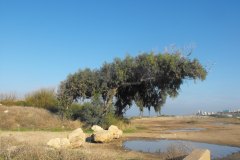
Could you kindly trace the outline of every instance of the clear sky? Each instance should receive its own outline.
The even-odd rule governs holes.
[[[0,0],[0,93],[16,92],[19,96],[43,87],[57,87],[61,81],[65,79],[67,75],[85,67],[98,68],[104,61],[111,62],[114,57],[124,57],[127,53],[134,56],[143,51],[163,51],[165,47],[173,44],[180,47],[194,44],[195,48],[192,57],[196,57],[205,65],[212,67],[206,80],[194,82],[188,81],[183,85],[179,96],[173,100],[169,99],[163,109],[163,114],[189,114],[201,109],[208,111],[215,111],[229,108],[233,109],[240,108],[240,8],[240,0],[234,0],[149,0],[81,0],[35,0]]]

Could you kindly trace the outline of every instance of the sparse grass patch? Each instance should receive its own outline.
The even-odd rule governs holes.
[[[128,129],[124,129],[123,132],[124,133],[134,133],[138,130],[135,128],[126,128]]]
[[[136,129],[139,130],[146,130],[147,128],[148,127],[140,126],[136,126]]]
[[[84,133],[88,134],[92,134],[93,132],[93,130],[89,128],[85,129],[83,129]]]

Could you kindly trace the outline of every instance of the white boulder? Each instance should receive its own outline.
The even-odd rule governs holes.
[[[121,137],[123,133],[123,131],[117,128],[119,127],[112,125],[108,128],[108,131],[112,134],[113,138],[117,139]]]
[[[90,128],[95,132],[102,131],[105,130],[101,127],[97,125],[94,125]]]
[[[71,146],[71,148],[76,148],[81,146],[85,143],[86,137],[86,136],[82,129],[80,128],[79,128],[75,130],[68,135],[68,139],[69,139]]]
[[[111,133],[107,130],[103,130],[101,131],[100,131],[93,133],[92,137],[94,142],[103,143],[109,142],[112,141],[113,137]]]
[[[47,145],[52,147],[56,149],[64,148],[68,148],[70,145],[70,141],[66,138],[55,138],[50,140],[49,140],[47,144]]]

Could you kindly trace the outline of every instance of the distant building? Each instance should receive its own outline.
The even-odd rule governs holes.
[[[214,115],[216,113],[214,112],[208,112],[200,110],[197,110],[199,111],[195,114],[198,116],[207,116]]]
[[[229,110],[223,110],[223,113],[229,113],[231,111]]]

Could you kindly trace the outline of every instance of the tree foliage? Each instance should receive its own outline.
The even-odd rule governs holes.
[[[141,108],[145,107],[149,108],[153,107],[156,112],[160,112],[161,108],[166,101],[167,97],[176,97],[179,93],[180,87],[184,80],[196,80],[198,79],[203,80],[206,78],[207,72],[205,68],[201,65],[197,59],[190,59],[189,57],[183,56],[178,52],[172,54],[168,53],[160,54],[162,53],[146,53],[141,54],[135,57],[127,56],[123,59],[116,58],[112,63],[106,63],[99,69],[92,70],[88,69],[80,70],[73,74],[69,75],[65,81],[61,82],[58,92],[58,99],[63,110],[67,110],[70,105],[75,101],[87,99],[93,99],[97,94],[102,102],[102,113],[104,114],[108,112],[110,106],[115,105],[115,115],[122,116],[125,111],[131,106],[134,100]]]

